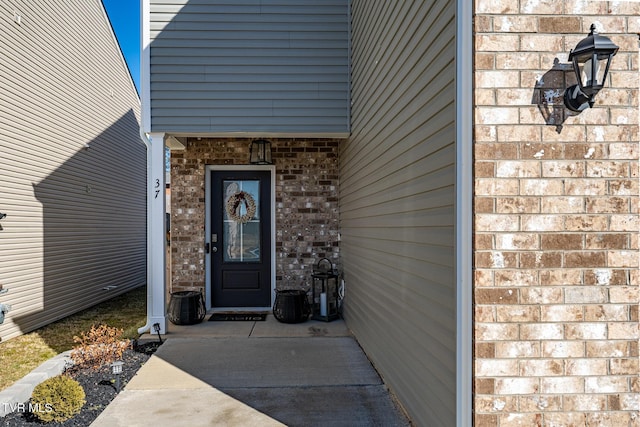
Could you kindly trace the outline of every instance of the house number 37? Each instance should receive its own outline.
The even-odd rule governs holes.
[[[153,198],[157,198],[161,190],[159,189],[160,185],[160,180],[156,178],[154,187],[155,189],[155,197]]]

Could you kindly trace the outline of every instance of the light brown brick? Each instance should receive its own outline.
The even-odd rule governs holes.
[[[585,393],[606,393],[629,392],[629,385],[627,377],[621,376],[590,376],[585,379]]]
[[[494,271],[490,270],[476,269],[474,272],[474,279],[475,286],[480,287],[495,286]]]
[[[562,409],[562,397],[555,395],[538,395],[526,396],[518,396],[519,412],[524,413],[536,413],[542,411],[547,412],[554,411],[558,411]]]
[[[575,287],[567,288],[564,290],[565,298],[565,302],[571,304],[598,304],[607,302],[608,296],[607,290],[602,287],[577,286]]]
[[[557,339],[563,339],[564,335],[563,325],[556,323],[538,323],[534,324],[524,324],[520,326],[520,337],[525,340],[538,339],[544,340]]]
[[[629,198],[625,197],[586,197],[586,213],[629,213],[630,207],[630,203]]]
[[[562,38],[555,35],[527,34],[520,35],[520,50],[527,52],[538,52],[542,51],[551,52],[557,52],[563,50]]]
[[[534,251],[536,252],[522,252],[520,255],[520,266],[525,269],[558,268],[562,266],[562,253],[556,252]]]
[[[610,297],[610,301],[613,303],[637,303],[640,297],[638,287],[636,286],[618,286],[610,289],[609,291]]]
[[[496,177],[519,177],[536,178],[541,176],[540,169],[540,162],[536,161],[523,161],[512,160],[508,161],[500,161],[496,162]]]
[[[541,306],[541,320],[544,322],[578,322],[584,320],[584,309],[582,305],[575,305],[560,304],[556,305],[549,305]]]
[[[518,289],[502,288],[484,288],[482,289],[477,289],[475,293],[475,298],[476,304],[513,304],[518,302]]]
[[[572,179],[566,181],[565,189],[567,195],[603,196],[607,194],[607,182],[602,180],[586,179]]]
[[[479,71],[474,73],[475,81],[476,88],[518,88],[519,84],[519,71],[489,70],[486,71]]]
[[[585,343],[586,349],[586,356],[592,358],[604,358],[608,357],[615,358],[626,357],[631,356],[631,349],[629,341],[621,340],[610,340],[612,339],[604,341],[589,341]]]
[[[494,386],[495,380],[491,378],[479,378],[474,381],[475,386],[474,390],[476,394],[494,394]]]
[[[563,180],[557,179],[522,179],[520,182],[520,194],[524,196],[543,196],[564,195],[564,184]]]
[[[518,372],[518,360],[486,359],[475,359],[475,375],[478,377],[494,377],[515,376]]]
[[[519,220],[515,215],[493,214],[478,214],[476,217],[476,223],[477,231],[481,232],[484,231],[496,231],[500,232],[519,231]]]
[[[630,176],[629,162],[613,161],[598,161],[592,162],[590,161],[586,163],[587,165],[587,177],[609,177],[622,178]]]
[[[500,250],[534,250],[539,249],[538,234],[522,233],[513,234],[511,233],[506,233],[504,234],[497,234],[495,237],[496,245],[495,249]]]
[[[639,363],[638,358],[626,358],[622,359],[616,358],[610,360],[610,373],[613,375],[636,375],[640,374]]]
[[[584,162],[572,161],[546,161],[542,163],[542,177],[585,177],[585,166]]]
[[[518,340],[520,341],[508,342],[499,342],[495,344],[495,357],[500,358],[535,358],[540,357],[541,354],[539,341],[526,341]]]
[[[520,376],[525,377],[557,376],[564,375],[564,365],[561,360],[549,359],[542,359],[538,360],[522,360],[519,362]]]
[[[536,197],[496,197],[496,213],[540,213],[540,198]]]
[[[511,322],[523,323],[532,322],[538,322],[540,319],[540,308],[536,306],[522,305],[509,305],[505,306],[496,306],[497,321],[506,323]]]
[[[539,283],[537,270],[526,270],[522,269],[512,270],[503,270],[505,269],[495,271],[494,282],[496,286],[513,286],[517,287],[528,286],[535,286]]]
[[[585,343],[578,341],[555,341],[544,341],[541,345],[542,350],[541,353],[542,357],[565,358],[578,358],[586,356],[585,349]]]
[[[607,324],[608,330],[608,339],[618,340],[631,339],[636,340],[640,338],[639,327],[639,322],[610,322]]]
[[[496,53],[494,57],[495,59],[495,68],[501,70],[513,70],[534,69],[536,70],[540,68],[540,54],[536,52],[507,52],[503,53]]]
[[[530,288],[524,288],[520,290],[520,302],[526,304],[553,304],[562,302],[564,297],[564,291],[562,288],[554,287],[532,287]]]
[[[541,213],[579,213],[584,212],[584,197],[574,196],[562,196],[560,197],[556,196],[549,196],[541,198]]]
[[[578,250],[583,248],[583,234],[552,233],[541,235],[541,250]]]
[[[518,337],[518,326],[513,324],[483,323],[476,323],[476,340],[481,341],[512,341]]]
[[[551,33],[556,34],[581,32],[582,20],[578,17],[565,16],[559,17],[553,17],[543,16],[539,18],[539,31],[542,33]]]
[[[564,405],[563,409],[567,411],[603,411],[607,409],[607,399],[606,395],[568,395],[563,398]]]
[[[565,325],[565,335],[566,339],[589,340],[595,340],[606,339],[608,330],[606,323],[598,322],[582,322],[580,323],[572,323]]]
[[[571,286],[584,284],[583,279],[583,271],[579,269],[568,269],[565,268],[561,269],[553,269],[545,270],[540,272],[540,284],[546,286]]]
[[[584,231],[599,232],[606,231],[608,227],[608,218],[598,215],[567,215],[564,222],[565,230],[568,231]]]
[[[569,268],[580,268],[597,267],[604,266],[607,258],[605,252],[601,251],[581,251],[579,252],[570,252],[565,254],[565,266]]]
[[[538,231],[540,232],[562,230],[565,225],[565,218],[561,215],[523,215],[521,219],[522,225],[521,227],[522,231]]]
[[[476,197],[474,200],[474,213],[495,213],[495,199],[490,197]]]
[[[498,419],[497,415],[493,414],[484,414],[474,413],[474,427],[496,427],[498,424]],[[489,1],[484,3],[490,3]]]
[[[579,377],[561,377],[553,378],[547,377],[545,378],[541,378],[540,383],[540,392],[547,394],[571,394],[584,392],[584,379]]]
[[[517,108],[507,107],[492,107],[480,106],[475,108],[475,122],[482,125],[498,125],[515,123],[518,118],[519,112]]]
[[[495,384],[496,394],[501,395],[516,395],[536,393],[539,389],[539,380],[536,378],[497,378]]]
[[[617,304],[608,304],[606,305],[589,305],[584,308],[585,314],[584,319],[587,321],[597,321],[601,322],[614,321],[621,321],[623,322],[629,320],[629,308],[627,305]]]
[[[585,279],[583,284],[588,285],[613,286],[625,285],[629,284],[628,273],[626,270],[622,269],[600,268],[589,270],[584,272]]]
[[[640,228],[640,217],[636,214],[629,214],[625,215],[610,215],[610,230],[615,232],[616,231],[638,231]]]
[[[519,47],[519,35],[491,34],[480,34],[475,37],[475,49],[479,52],[496,52],[517,51]]]
[[[640,259],[638,251],[618,251],[610,250],[607,254],[607,262],[609,266],[614,267],[631,267],[635,268],[639,265]]]
[[[475,344],[475,352],[474,354],[475,358],[486,359],[491,359],[496,357],[496,353],[495,349],[496,345],[495,343],[486,343],[480,342]]]

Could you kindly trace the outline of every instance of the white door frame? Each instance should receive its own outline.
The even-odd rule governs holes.
[[[275,298],[276,272],[276,237],[275,214],[276,210],[275,201],[275,189],[276,169],[274,165],[205,165],[205,244],[207,243],[211,246],[211,183],[211,172],[218,171],[270,171],[271,178],[270,201],[271,246],[270,250],[271,256],[271,304],[267,307],[225,307],[224,310],[258,310],[271,309]],[[205,253],[205,304],[207,310],[212,310],[212,304],[211,297],[212,293],[211,285],[212,271],[211,258],[210,254]]]

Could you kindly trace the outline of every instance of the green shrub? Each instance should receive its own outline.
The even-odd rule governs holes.
[[[131,348],[131,340],[122,340],[123,330],[103,324],[98,326],[92,325],[91,329],[86,333],[82,332],[80,337],[74,335],[74,341],[78,344],[72,351],[70,356],[75,365],[92,367],[96,369],[103,365],[111,363],[122,358],[123,353],[126,349]]]
[[[85,402],[85,393],[82,387],[76,380],[64,375],[60,375],[48,379],[36,386],[32,393],[30,404],[31,411],[41,422],[49,422],[53,421],[60,422],[64,421],[79,413]]]

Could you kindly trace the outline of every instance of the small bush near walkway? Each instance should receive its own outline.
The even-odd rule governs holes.
[[[73,339],[91,328],[92,325],[105,324],[115,328],[124,330],[122,337],[133,339],[138,338],[137,329],[146,323],[146,287],[144,286],[129,292],[24,335],[5,342],[0,343],[0,391],[6,388],[48,359],[65,351],[73,349],[76,345]]]

